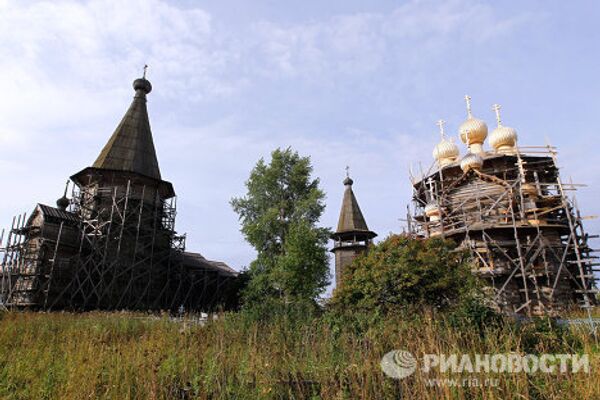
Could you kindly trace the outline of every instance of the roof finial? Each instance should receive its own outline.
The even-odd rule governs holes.
[[[67,197],[67,193],[70,181],[68,180],[67,180],[63,196],[56,201],[57,207],[62,211],[66,211],[70,204],[70,202],[68,198]]]
[[[136,79],[133,84],[134,89],[136,92],[136,97],[138,97],[138,95],[142,97],[146,94],[150,93],[152,89],[152,85],[151,84],[146,78],[147,71],[148,65],[145,64],[143,68],[143,77],[141,78]]]
[[[497,104],[494,104],[493,107],[492,107],[496,114],[496,118],[498,126],[502,126],[501,121],[500,113],[501,105]]]
[[[469,95],[465,95],[465,99],[467,108],[467,112],[468,118],[472,118],[471,102],[471,98]]]
[[[436,125],[438,125],[440,131],[441,139],[444,140],[446,139],[444,128],[445,121],[440,119],[440,120],[437,121]]]
[[[346,177],[343,182],[344,185],[346,186],[350,186],[353,184],[353,180],[350,177],[349,173],[350,167],[348,166],[345,167],[346,173]]]

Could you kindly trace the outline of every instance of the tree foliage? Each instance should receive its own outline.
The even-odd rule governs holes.
[[[257,250],[257,257],[249,267],[250,280],[244,292],[244,298],[247,303],[259,303],[274,299],[280,299],[287,303],[303,300],[312,300],[322,293],[329,282],[329,275],[327,243],[330,230],[316,226],[325,208],[324,200],[325,194],[319,187],[319,180],[311,177],[313,171],[309,157],[302,157],[289,148],[284,150],[278,149],[272,152],[270,163],[266,163],[264,159],[260,159],[252,171],[246,184],[247,192],[245,196],[231,199],[231,205],[241,221],[241,230],[246,240]]]
[[[356,259],[350,267],[345,270],[340,287],[336,288],[332,302],[333,306],[340,309],[376,313],[380,315],[409,306],[431,306],[437,308],[443,308],[457,303],[475,288],[475,280],[470,270],[470,262],[466,252],[456,249],[455,242],[438,238],[424,239],[417,239],[402,235],[393,235],[370,249],[369,253]]]

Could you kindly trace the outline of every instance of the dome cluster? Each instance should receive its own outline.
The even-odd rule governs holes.
[[[458,133],[461,141],[466,145],[468,150],[466,154],[462,159],[460,163],[461,168],[466,172],[472,169],[480,169],[483,164],[483,156],[487,153],[483,148],[485,141],[488,137],[488,125],[482,120],[474,117],[471,110],[470,96],[465,96],[467,107],[467,119],[459,126]],[[499,112],[500,106],[494,105],[497,121],[497,127],[493,130],[489,136],[489,143],[493,150],[493,153],[506,154],[511,154],[516,151],[517,137],[516,129],[502,125]],[[443,128],[443,121],[439,121],[441,140],[435,147],[433,151],[433,157],[441,167],[454,163],[460,158],[460,152],[457,145],[450,139],[446,138]]]

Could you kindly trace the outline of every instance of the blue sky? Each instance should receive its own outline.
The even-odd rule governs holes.
[[[599,215],[598,135],[600,100],[600,34],[597,28],[600,6],[595,1],[326,1],[86,1],[0,1],[0,181],[2,185],[0,225],[7,226],[13,214],[31,210],[36,202],[52,204],[60,196],[67,177],[92,163],[130,103],[133,94],[131,84],[147,62],[154,89],[149,96],[149,112],[163,177],[173,182],[179,197],[178,231],[188,232],[188,248],[239,269],[253,260],[253,252],[240,235],[237,218],[228,204],[230,197],[244,194],[244,183],[254,163],[275,148],[291,146],[304,155],[310,155],[328,197],[322,224],[335,227],[342,195],[345,165],[350,165],[357,196],[370,227],[383,237],[400,229],[410,195],[408,167],[422,162],[425,168],[432,162],[431,151],[438,138],[436,120],[447,120],[447,131],[453,135],[465,117],[464,94],[472,95],[474,115],[495,126],[491,104],[501,103],[504,123],[517,129],[522,145],[555,144],[558,148],[564,178],[590,185],[578,193],[578,201],[585,215]],[[600,232],[597,219],[587,222],[588,231]]]

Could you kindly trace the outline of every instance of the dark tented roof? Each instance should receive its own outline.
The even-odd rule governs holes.
[[[368,232],[369,230],[356,198],[353,192],[352,187],[353,180],[347,178],[344,182],[345,186],[345,190],[341,209],[336,233],[347,232]]]
[[[146,95],[151,89],[150,83],[144,79],[139,79],[133,84],[136,91],[133,101],[119,124],[93,165],[96,168],[134,172],[160,180],[161,176],[152,136],[146,104]]]

